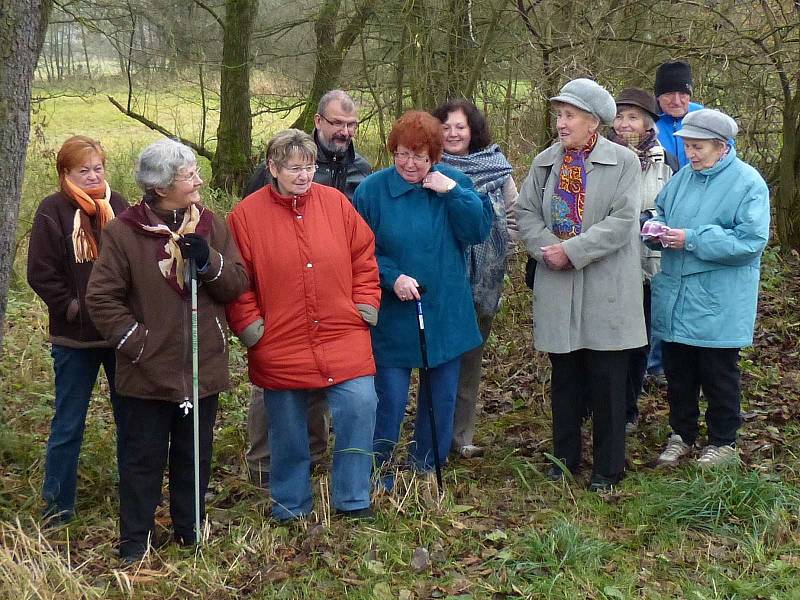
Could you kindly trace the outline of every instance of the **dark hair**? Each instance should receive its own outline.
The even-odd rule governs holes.
[[[492,143],[491,133],[486,119],[484,115],[472,102],[461,99],[447,101],[435,109],[432,114],[443,123],[445,123],[450,113],[461,111],[465,114],[470,130],[471,137],[468,149],[469,153],[473,153],[484,149]]]
[[[427,150],[432,163],[437,163],[441,159],[443,147],[441,122],[429,113],[422,111],[410,110],[403,114],[394,124],[389,136],[387,144],[390,151],[394,153],[399,145],[403,145],[413,151]]]

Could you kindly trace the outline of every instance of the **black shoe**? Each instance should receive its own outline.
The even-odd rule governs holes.
[[[610,491],[619,485],[620,478],[610,478],[600,475],[593,475],[587,490],[594,492],[603,492]]]
[[[359,520],[373,520],[375,516],[374,512],[371,507],[366,507],[366,508],[350,510],[337,510],[337,514],[346,519]]]

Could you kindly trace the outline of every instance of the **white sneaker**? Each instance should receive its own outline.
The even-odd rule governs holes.
[[[704,447],[697,461],[698,465],[704,467],[711,467],[726,464],[738,460],[738,455],[735,447],[728,445],[719,446],[709,445]]]
[[[677,465],[680,459],[690,451],[690,446],[683,441],[680,435],[673,433],[668,440],[668,442],[664,450],[659,456],[657,460],[658,466],[664,466],[673,467]]]

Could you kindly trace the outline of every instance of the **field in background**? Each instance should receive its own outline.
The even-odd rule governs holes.
[[[756,345],[742,360],[745,422],[740,443],[743,466],[709,474],[689,466],[665,473],[651,467],[668,431],[664,389],[647,388],[640,431],[629,438],[629,474],[619,491],[603,497],[585,492],[587,472],[564,484],[553,484],[544,478],[549,450],[548,361],[530,350],[530,294],[521,283],[522,255],[514,256],[505,300],[486,353],[478,442],[488,448],[484,459],[452,461],[446,472],[444,499],[437,500],[428,480],[407,477],[393,496],[376,496],[377,521],[363,525],[332,519],[326,501],[328,482],[324,473],[314,476],[320,524],[277,525],[268,518],[268,500],[246,481],[244,463],[246,406],[249,393],[242,349],[234,340],[232,351],[233,390],[221,397],[209,507],[209,542],[197,552],[168,545],[137,568],[122,570],[115,553],[117,508],[113,429],[105,382],[101,379],[89,414],[80,470],[78,519],[67,527],[42,529],[39,519],[43,455],[52,409],[52,372],[44,307],[23,282],[29,223],[38,201],[56,188],[53,153],[66,136],[78,132],[101,138],[108,150],[111,186],[136,200],[131,170],[139,150],[158,136],[119,113],[100,93],[86,100],[64,97],[44,102],[33,120],[38,124],[29,152],[20,225],[16,281],[9,300],[8,327],[0,373],[0,598],[313,598],[399,599],[424,598],[648,598],[800,600],[800,424],[800,372],[798,306],[800,295],[800,259],[767,252],[762,278],[762,299]],[[164,101],[162,115],[175,114],[189,130],[197,125],[195,103],[177,106]],[[207,200],[222,212],[235,200],[207,193]],[[362,147],[378,148],[370,128],[359,141]],[[168,510],[159,510],[158,523],[168,527]]]

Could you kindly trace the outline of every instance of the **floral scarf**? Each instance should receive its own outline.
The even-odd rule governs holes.
[[[551,203],[552,231],[560,239],[565,240],[579,235],[581,231],[586,189],[586,175],[585,160],[594,148],[598,138],[598,134],[594,133],[583,148],[576,150],[566,150],[559,171],[559,175]]]
[[[93,262],[98,258],[98,244],[92,225],[92,218],[94,218],[99,232],[115,216],[110,203],[111,190],[107,182],[90,189],[84,190],[70,182],[66,177],[61,177],[61,190],[69,199],[71,203],[76,209],[74,216],[71,238],[76,263]]]
[[[644,136],[630,135],[625,137],[619,136],[612,128],[608,136],[609,140],[632,150],[639,157],[641,169],[644,173],[653,163],[652,157],[650,155],[650,150],[658,144],[657,136],[655,131],[651,129],[646,131]]]

